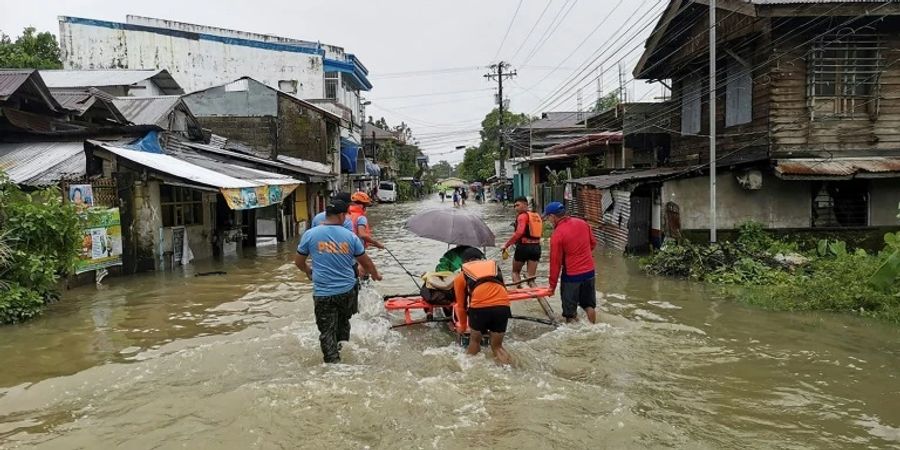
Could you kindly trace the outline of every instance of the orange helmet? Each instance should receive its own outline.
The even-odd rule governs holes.
[[[351,197],[351,201],[364,204],[367,205],[371,204],[372,202],[370,198],[366,193],[362,192],[355,192]]]

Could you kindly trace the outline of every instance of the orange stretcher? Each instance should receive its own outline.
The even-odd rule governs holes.
[[[417,295],[413,296],[390,296],[385,298],[384,305],[386,311],[404,311],[404,325],[410,325],[428,322],[437,320],[430,319],[434,310],[435,309],[452,307],[452,305],[434,305],[427,302],[420,296]],[[543,286],[539,287],[527,287],[508,290],[509,300],[512,302],[534,299],[538,299],[551,320],[555,325],[555,318],[546,303],[546,297],[550,296],[551,292],[548,286]],[[421,310],[425,312],[428,319],[421,321],[414,321],[410,312],[414,310]],[[456,326],[451,326],[454,331]]]

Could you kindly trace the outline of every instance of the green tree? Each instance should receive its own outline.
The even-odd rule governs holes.
[[[620,103],[620,89],[617,88],[612,91],[604,96],[598,99],[593,108],[593,112],[601,112],[612,108],[616,106]]]
[[[48,32],[37,33],[35,28],[29,26],[23,30],[22,35],[12,41],[8,35],[0,32],[0,68],[58,69],[62,67],[60,59],[60,50],[55,36]]]
[[[454,168],[450,163],[445,160],[442,160],[432,166],[431,167],[431,172],[438,178],[446,178],[454,175]]]
[[[497,108],[486,115],[481,124],[482,128],[480,132],[481,140],[480,145],[466,149],[464,159],[458,168],[458,175],[469,181],[483,181],[495,175],[495,161],[499,160],[499,137],[501,133],[499,121],[500,115]],[[526,124],[532,120],[528,115],[504,111],[504,134],[516,127]]]

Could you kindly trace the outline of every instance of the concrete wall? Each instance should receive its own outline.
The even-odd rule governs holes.
[[[761,190],[746,190],[740,187],[732,171],[719,171],[717,178],[717,226],[723,229],[735,228],[743,222],[750,220],[762,223],[766,228],[808,228],[811,222],[811,195],[809,182],[783,181],[769,174],[763,174],[763,182]],[[662,189],[662,203],[673,202],[679,205],[682,229],[708,229],[709,219],[709,177],[695,177],[664,182]]]
[[[278,112],[276,92],[264,86],[250,80],[244,80],[233,83],[232,87],[221,86],[202,91],[192,93],[184,96],[184,101],[196,117],[221,116],[237,116],[244,117],[275,116]],[[247,88],[244,90],[233,90],[238,86]]]
[[[900,224],[900,220],[897,219],[898,209],[898,203],[900,203],[900,180],[896,179],[877,179],[870,182],[870,225],[875,226],[887,226]]]
[[[277,87],[280,80],[297,80],[297,95],[302,98],[322,98],[324,94],[323,60],[320,55],[300,52],[276,50],[240,45],[232,45],[216,40],[200,39],[194,34],[186,32],[161,33],[116,27],[111,22],[95,21],[88,23],[60,20],[61,59],[65,69],[102,69],[124,68],[135,69],[166,68],[187,93],[231,81],[242,76],[251,76],[270,86]]]
[[[203,117],[197,118],[202,126],[211,130],[215,133],[247,144],[256,150],[263,151],[269,154],[274,154],[277,131],[277,119],[273,116],[268,117]]]
[[[329,137],[325,117],[322,113],[301,104],[284,95],[280,95],[278,101],[278,135],[277,150],[278,154],[300,158],[325,164],[329,164],[333,162],[335,155],[329,155]]]
[[[135,217],[133,229],[133,236],[137,247],[136,256],[138,261],[137,268],[159,268],[158,250],[159,246],[159,230],[162,226],[162,218],[160,207],[159,182],[155,181],[148,182],[136,182],[134,193],[134,205]]]

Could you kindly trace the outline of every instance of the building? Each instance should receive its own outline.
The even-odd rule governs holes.
[[[41,70],[40,75],[50,89],[83,90],[90,88],[96,88],[112,96],[138,96],[180,95],[184,93],[183,89],[165,69],[135,70],[125,70],[117,68],[110,68],[113,70]]]
[[[361,93],[370,90],[372,86],[368,79],[368,70],[357,57],[340,47],[315,42],[145,17],[129,15],[124,23],[65,16],[59,18],[61,57],[65,69],[168,69],[174,79],[189,92],[229,83],[239,78],[248,76],[288,94],[312,101],[340,116],[345,116],[349,124],[342,136],[357,145],[361,144],[361,134],[365,116]]]
[[[584,121],[592,113],[582,112],[544,112],[539,119],[513,129],[507,143],[509,147],[509,154],[511,158],[519,157],[538,156],[544,155],[547,149],[551,147],[587,133]]]
[[[819,0],[811,3],[786,0],[719,1],[718,5],[716,104],[717,152],[717,224],[725,238],[744,221],[757,221],[769,229],[796,234],[835,232],[879,241],[885,229],[895,229],[900,186],[900,73],[900,6],[895,2]],[[617,203],[628,204],[632,216],[618,214],[617,222],[635,222],[633,230],[661,229],[663,233],[706,239],[709,226],[709,75],[708,5],[672,0],[655,28],[634,71],[635,78],[665,82],[672,90],[671,106],[655,113],[653,119],[667,118],[670,143],[667,158],[656,158],[657,169],[620,170],[618,174],[572,182],[581,189],[619,191],[649,199],[652,214],[635,218],[634,203],[623,196],[602,200],[604,214]],[[614,247],[618,248],[638,247],[643,237],[633,242]]]

